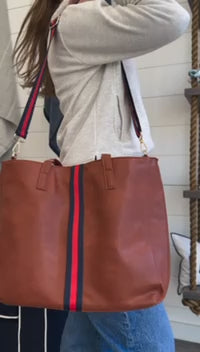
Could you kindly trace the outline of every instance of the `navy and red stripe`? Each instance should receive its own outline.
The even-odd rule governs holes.
[[[66,280],[65,303],[64,305],[66,310],[77,311],[82,311],[83,281],[83,247],[84,225],[84,202],[83,183],[84,169],[83,165],[79,165],[72,168],[70,184],[70,208],[69,225],[68,232],[67,255],[67,265]]]
[[[50,39],[47,51],[47,53],[40,71],[36,79],[32,89],[21,119],[19,124],[15,133],[16,135],[25,139],[27,135],[29,126],[30,125],[36,102],[43,79],[44,78],[45,70],[47,66],[47,60],[49,48],[53,38],[56,32],[56,28],[57,20],[55,20],[55,25],[51,30]],[[54,25],[54,23],[51,24]]]

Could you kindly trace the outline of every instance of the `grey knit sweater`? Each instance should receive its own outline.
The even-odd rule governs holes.
[[[134,130],[127,96],[125,93],[121,69],[120,60],[124,60],[129,72],[129,81],[137,113],[139,117],[145,141],[150,151],[153,147],[148,120],[142,101],[136,67],[133,58],[157,49],[175,40],[185,32],[188,26],[190,19],[188,12],[174,0],[114,0],[111,7],[105,0],[95,0],[72,5],[68,5],[68,0],[64,0],[59,7],[53,17],[61,16],[56,37],[52,44],[49,55],[49,68],[64,117],[58,133],[58,144],[61,150],[61,160],[64,165],[73,165],[88,162],[101,157],[102,153],[109,153],[113,156],[136,156],[141,155],[140,144]]]

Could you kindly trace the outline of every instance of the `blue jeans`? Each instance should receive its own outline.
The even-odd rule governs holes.
[[[127,312],[111,313],[69,313],[62,338],[61,347],[61,352],[175,352],[173,333],[163,304],[159,304],[159,305],[146,309]]]

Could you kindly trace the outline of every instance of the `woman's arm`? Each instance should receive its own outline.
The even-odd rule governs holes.
[[[185,32],[190,22],[190,15],[185,9],[174,0],[116,0],[114,5],[110,5],[104,0],[93,0],[74,5],[69,5],[63,13],[61,19],[60,27],[63,43],[70,53],[80,61],[86,64],[93,65],[103,64],[128,58],[139,56],[157,49],[175,40]]]

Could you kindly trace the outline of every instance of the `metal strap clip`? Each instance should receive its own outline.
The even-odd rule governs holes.
[[[49,27],[50,27],[51,30],[57,26],[60,20],[61,15],[59,15],[55,20],[51,22]]]
[[[141,133],[140,132],[140,137],[139,138],[141,150],[145,157],[146,156],[148,155],[148,149],[146,144],[143,138],[143,134]]]
[[[17,140],[12,149],[12,159],[17,159],[18,156],[20,152],[21,143],[25,142],[25,139],[21,137],[19,137],[16,135],[14,136],[16,140],[17,137]]]

